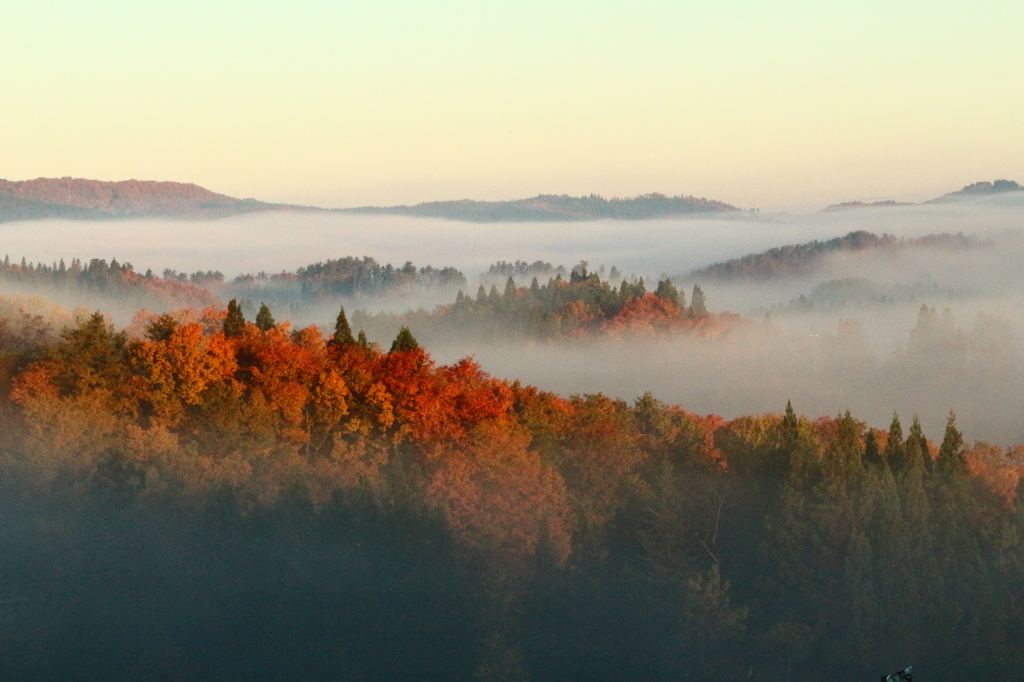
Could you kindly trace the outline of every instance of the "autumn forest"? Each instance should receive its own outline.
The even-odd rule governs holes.
[[[277,322],[266,304],[249,320],[234,299],[228,306],[139,315],[128,329],[119,329],[100,313],[80,315],[61,329],[30,313],[7,310],[1,327],[3,440],[0,456],[0,677],[7,679],[308,679],[565,680],[859,679],[914,662],[933,679],[1013,678],[1024,673],[1024,514],[1016,501],[1024,450],[965,441],[951,412],[944,433],[925,434],[916,416],[894,415],[890,425],[867,424],[848,412],[812,420],[782,401],[777,413],[731,419],[693,414],[647,394],[628,402],[596,394],[565,397],[488,375],[471,359],[439,366],[406,326],[384,347],[352,327],[343,307],[329,333]],[[497,310],[543,323],[562,292],[589,291],[579,307],[619,320],[645,306],[677,331],[708,325],[702,291],[687,302],[668,280],[646,293],[641,282],[611,287],[583,269],[549,283],[463,298],[441,315],[474,315],[492,325]]]
[[[545,2],[190,2],[0,0],[0,587],[0,682],[1024,682],[1024,39],[1024,2]]]

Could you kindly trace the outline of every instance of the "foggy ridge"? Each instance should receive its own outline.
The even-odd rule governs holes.
[[[0,180],[0,222],[54,218],[81,220],[144,217],[202,219],[226,217],[245,213],[282,210],[323,211],[318,207],[268,203],[251,198],[240,199],[217,193],[190,183],[129,180],[114,182],[64,177],[16,181]],[[360,207],[328,210],[341,213],[398,215],[439,218],[471,222],[544,221],[584,221],[602,219],[634,220],[694,214],[739,211],[737,207],[715,200],[682,195],[670,196],[653,193],[630,198],[605,198],[594,194],[584,197],[561,195],[540,195],[533,198],[494,202],[466,200],[428,202],[412,206]]]
[[[305,207],[266,203],[252,199],[239,199],[214,192],[191,183],[165,182],[131,180],[112,182],[66,177],[14,181],[0,180],[0,222],[49,218],[80,219],[99,219],[148,217],[171,218],[215,218],[259,211],[287,209],[305,209]]]
[[[617,219],[632,220],[665,217],[698,213],[739,211],[737,207],[719,201],[682,195],[670,197],[662,194],[654,193],[630,198],[605,198],[594,194],[584,197],[576,197],[565,195],[539,195],[533,198],[505,201],[483,201],[465,200],[428,202],[412,206],[364,207],[339,210],[350,213],[389,214],[439,218],[475,222],[546,221],[582,221],[602,219]]]
[[[466,222],[577,222],[604,219],[641,220],[692,215],[740,212],[740,208],[717,200],[689,195],[670,196],[654,193],[628,198],[607,198],[594,194],[577,197],[566,195],[540,195],[530,198],[500,201],[452,200],[426,202],[414,205],[378,206],[326,209],[319,207],[264,202],[252,198],[240,199],[217,193],[192,183],[130,180],[112,182],[68,177],[12,181],[0,179],[0,222],[53,218],[79,220],[138,218],[212,219],[265,211],[305,211],[438,218]],[[944,203],[1024,190],[1016,181],[999,179],[977,182],[923,203]],[[875,202],[849,201],[831,205],[822,210],[828,212],[867,208],[899,207],[913,204],[888,200]]]
[[[851,201],[832,204],[825,208],[822,212],[831,212],[855,209],[864,208],[881,208],[903,206],[913,205],[912,202],[898,202],[894,200],[885,200],[881,201],[870,202],[856,201]]]
[[[949,193],[937,198],[930,200],[924,203],[941,203],[988,195],[1004,193],[1024,190],[1024,188],[1015,181],[1002,179],[998,179],[993,182],[984,181],[978,182],[968,185],[957,191]]]
[[[963,188],[923,202],[924,204],[946,203],[1010,192],[1023,191],[1024,187],[1015,181],[1003,179],[998,179],[993,182],[981,181],[964,186]],[[899,202],[892,199],[872,202],[856,201],[849,201],[828,205],[822,212],[831,212],[865,208],[883,208],[914,205],[914,202]]]
[[[743,279],[768,279],[781,276],[805,274],[828,254],[840,252],[856,252],[872,250],[889,250],[918,247],[935,247],[949,249],[977,248],[986,244],[983,240],[962,233],[929,235],[917,238],[903,239],[887,234],[879,236],[870,232],[859,230],[825,241],[814,240],[806,243],[778,247],[711,265],[693,272],[692,276],[726,280]]]

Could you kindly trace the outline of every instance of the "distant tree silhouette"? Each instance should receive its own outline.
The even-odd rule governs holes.
[[[267,305],[261,302],[261,305],[255,319],[255,323],[258,328],[263,331],[268,331],[275,326],[275,321]]]
[[[695,284],[692,292],[690,310],[691,315],[696,318],[701,318],[708,315],[706,304],[705,296],[699,285]]]
[[[228,304],[227,313],[223,325],[223,330],[225,337],[232,338],[236,338],[244,335],[245,325],[245,319],[240,307],[236,299],[232,299]]]
[[[662,299],[670,301],[679,305],[681,304],[678,291],[669,278],[666,279],[659,282],[655,292],[655,295]]]
[[[391,353],[414,350],[419,348],[419,345],[407,327],[403,326],[400,330],[390,349]]]
[[[342,306],[336,319],[335,331],[333,336],[329,343],[340,346],[355,343],[351,329],[345,313],[344,307]]]

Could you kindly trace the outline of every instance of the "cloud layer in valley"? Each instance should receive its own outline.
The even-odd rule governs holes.
[[[885,426],[894,409],[907,416],[919,413],[929,435],[938,438],[947,410],[955,409],[968,437],[1023,443],[1022,361],[1024,263],[1024,192],[948,205],[891,207],[809,215],[733,216],[628,222],[474,224],[397,217],[314,214],[262,214],[209,222],[126,221],[9,223],[0,227],[10,259],[50,262],[63,258],[115,257],[139,269],[220,270],[230,279],[241,272],[280,272],[333,257],[372,255],[379,263],[455,266],[464,272],[474,292],[479,274],[497,260],[541,260],[570,267],[581,259],[650,281],[669,273],[688,294],[693,269],[782,245],[830,239],[859,229],[908,239],[936,233],[966,233],[981,243],[966,249],[919,248],[828,256],[807,274],[764,281],[701,281],[712,311],[732,310],[749,318],[749,323],[718,339],[657,338],[563,345],[540,343],[484,343],[468,338],[457,342],[423,339],[440,362],[474,354],[485,370],[563,393],[605,392],[629,400],[646,391],[697,412],[715,412],[728,416],[781,409],[789,398],[803,414],[834,414],[847,408],[877,426]],[[333,311],[327,307],[299,315],[293,322],[331,329]],[[936,311],[935,339],[916,332],[922,304]],[[438,298],[359,303],[371,309],[432,304]]]

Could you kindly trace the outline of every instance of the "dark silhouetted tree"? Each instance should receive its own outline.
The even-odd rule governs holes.
[[[255,319],[255,323],[258,328],[263,331],[268,331],[274,327],[276,323],[267,305],[261,302],[261,305]]]
[[[670,279],[666,278],[665,280],[659,281],[655,294],[658,297],[672,302],[682,306],[677,288],[672,284]]]
[[[400,330],[390,349],[391,353],[414,350],[419,348],[418,344],[408,328],[403,325]]]
[[[798,419],[792,406],[791,400],[787,400],[787,404],[781,426],[782,443],[783,447],[794,447],[799,437],[799,428]]]
[[[905,445],[906,461],[906,467],[910,469],[920,469],[924,468],[926,460],[930,459],[927,440],[923,433],[919,418],[915,413],[912,423]]]
[[[951,411],[948,417],[943,441],[940,447],[937,463],[937,468],[942,477],[955,478],[966,476],[968,472],[968,466],[965,454],[962,434],[957,428],[955,422],[955,414]]]
[[[245,328],[245,320],[240,307],[235,298],[228,303],[227,313],[223,325],[223,330],[225,337],[231,338],[243,336]]]
[[[336,319],[335,331],[330,343],[339,346],[356,343],[354,338],[348,321],[343,306],[342,306]]]
[[[170,338],[173,333],[178,326],[177,320],[170,313],[165,313],[146,325],[146,337],[153,341],[164,341]]]
[[[873,430],[869,428],[864,440],[864,452],[863,459],[865,464],[869,467],[878,467],[885,463],[879,449],[877,440]]]
[[[907,468],[906,450],[903,439],[903,434],[901,424],[897,413],[894,412],[889,431],[887,443],[883,455],[885,460],[893,472],[897,473]]]
[[[702,291],[699,285],[695,284],[693,290],[691,298],[690,313],[693,318],[701,318],[707,316],[708,312],[706,306],[705,296]]]

